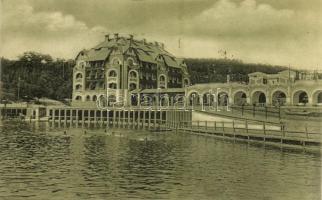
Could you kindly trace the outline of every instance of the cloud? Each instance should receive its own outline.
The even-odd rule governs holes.
[[[12,58],[23,52],[32,50],[37,51],[46,52],[58,57],[74,57],[81,48],[90,47],[94,42],[98,42],[106,32],[105,28],[101,26],[88,27],[84,22],[76,20],[72,15],[65,15],[60,12],[35,12],[32,6],[27,3],[24,0],[23,3],[15,4],[6,3],[3,6],[4,13],[3,14],[1,31],[2,35],[2,42],[1,55]]]
[[[169,51],[179,56],[190,57],[219,57],[218,51],[223,48],[236,58],[249,62],[262,62],[274,64],[304,66],[316,66],[322,63],[322,50],[321,25],[322,12],[316,12],[320,9],[297,9],[298,5],[289,5],[276,0],[156,0],[152,1],[148,0],[137,1],[127,0],[122,1],[102,0],[81,1],[76,4],[74,0],[66,0],[62,1],[54,0],[3,0],[2,13],[1,46],[1,55],[11,58],[28,50],[33,50],[51,54],[56,57],[73,58],[81,49],[93,47],[99,42],[103,40],[103,35],[108,32],[132,33],[136,36],[164,42]],[[284,0],[290,3],[299,4],[300,0]],[[318,0],[311,0],[318,3]]]
[[[228,0],[221,0],[216,3],[210,8],[204,11],[198,16],[191,21],[189,28],[189,33],[198,33],[202,35],[207,35],[227,37],[253,37],[261,34],[261,36],[271,34],[275,32],[286,32],[290,21],[294,16],[294,11],[285,9],[281,10],[275,9],[269,5],[265,4],[256,4],[256,0],[246,0],[240,3],[241,4],[234,3]]]

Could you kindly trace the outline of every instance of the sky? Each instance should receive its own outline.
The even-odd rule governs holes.
[[[0,24],[0,55],[4,57],[14,59],[26,51],[35,51],[61,58],[74,58],[80,50],[91,48],[103,40],[105,34],[112,34],[117,32],[124,35],[132,34],[139,39],[146,38],[149,42],[157,41],[165,43],[166,49],[178,57],[203,58],[224,58],[223,52],[227,52],[226,57],[243,60],[245,62],[290,66],[295,68],[314,69],[322,70],[322,0],[316,0],[164,0],[13,0],[0,0]]]

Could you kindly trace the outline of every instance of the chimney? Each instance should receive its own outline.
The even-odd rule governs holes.
[[[120,34],[116,33],[115,32],[114,37],[117,41],[119,39],[119,35]]]
[[[143,42],[143,44],[146,44],[146,39],[144,37]]]
[[[110,34],[106,34],[105,37],[105,41],[109,41],[110,40],[109,35]]]

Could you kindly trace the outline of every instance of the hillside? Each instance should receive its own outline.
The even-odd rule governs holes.
[[[191,83],[194,84],[198,83],[219,82],[226,82],[227,78],[227,74],[230,74],[230,81],[247,82],[248,78],[247,74],[258,71],[270,74],[273,74],[288,68],[281,66],[275,66],[263,64],[244,63],[238,60],[220,59],[204,59],[186,58],[185,60],[188,67],[189,72],[191,76]]]

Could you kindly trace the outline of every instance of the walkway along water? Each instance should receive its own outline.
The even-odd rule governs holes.
[[[137,107],[125,108],[121,109],[113,108],[109,110],[102,110],[95,108],[79,108],[71,107],[61,108],[51,107],[46,109],[46,117],[41,119],[41,121],[48,121],[52,123],[74,124],[76,126],[89,127],[92,123],[106,128],[120,128],[143,129],[154,131],[166,131],[170,130],[183,131],[188,133],[209,135],[238,140],[258,141],[307,146],[319,146],[321,143],[321,134],[318,128],[316,129],[306,126],[300,130],[292,130],[284,124],[278,123],[252,120],[239,118],[228,121],[222,120],[218,121],[210,120],[205,120],[199,121],[192,118],[192,109],[179,109],[172,107],[165,109]]]
[[[252,140],[285,144],[299,145],[308,146],[306,145],[317,146],[321,144],[321,138],[320,133],[311,131],[305,128],[305,131],[290,131],[284,124],[264,122],[260,122],[244,119],[246,120],[218,121],[200,121],[192,120],[192,110],[183,110],[172,108],[164,109],[166,110],[136,108],[120,110],[116,109],[107,111],[106,110],[88,109],[74,109],[53,109],[49,110],[49,121],[63,123],[73,123],[88,126],[91,124],[98,124],[103,127],[127,128],[140,129],[146,129],[154,131],[161,131],[172,130],[211,135],[235,139]]]

